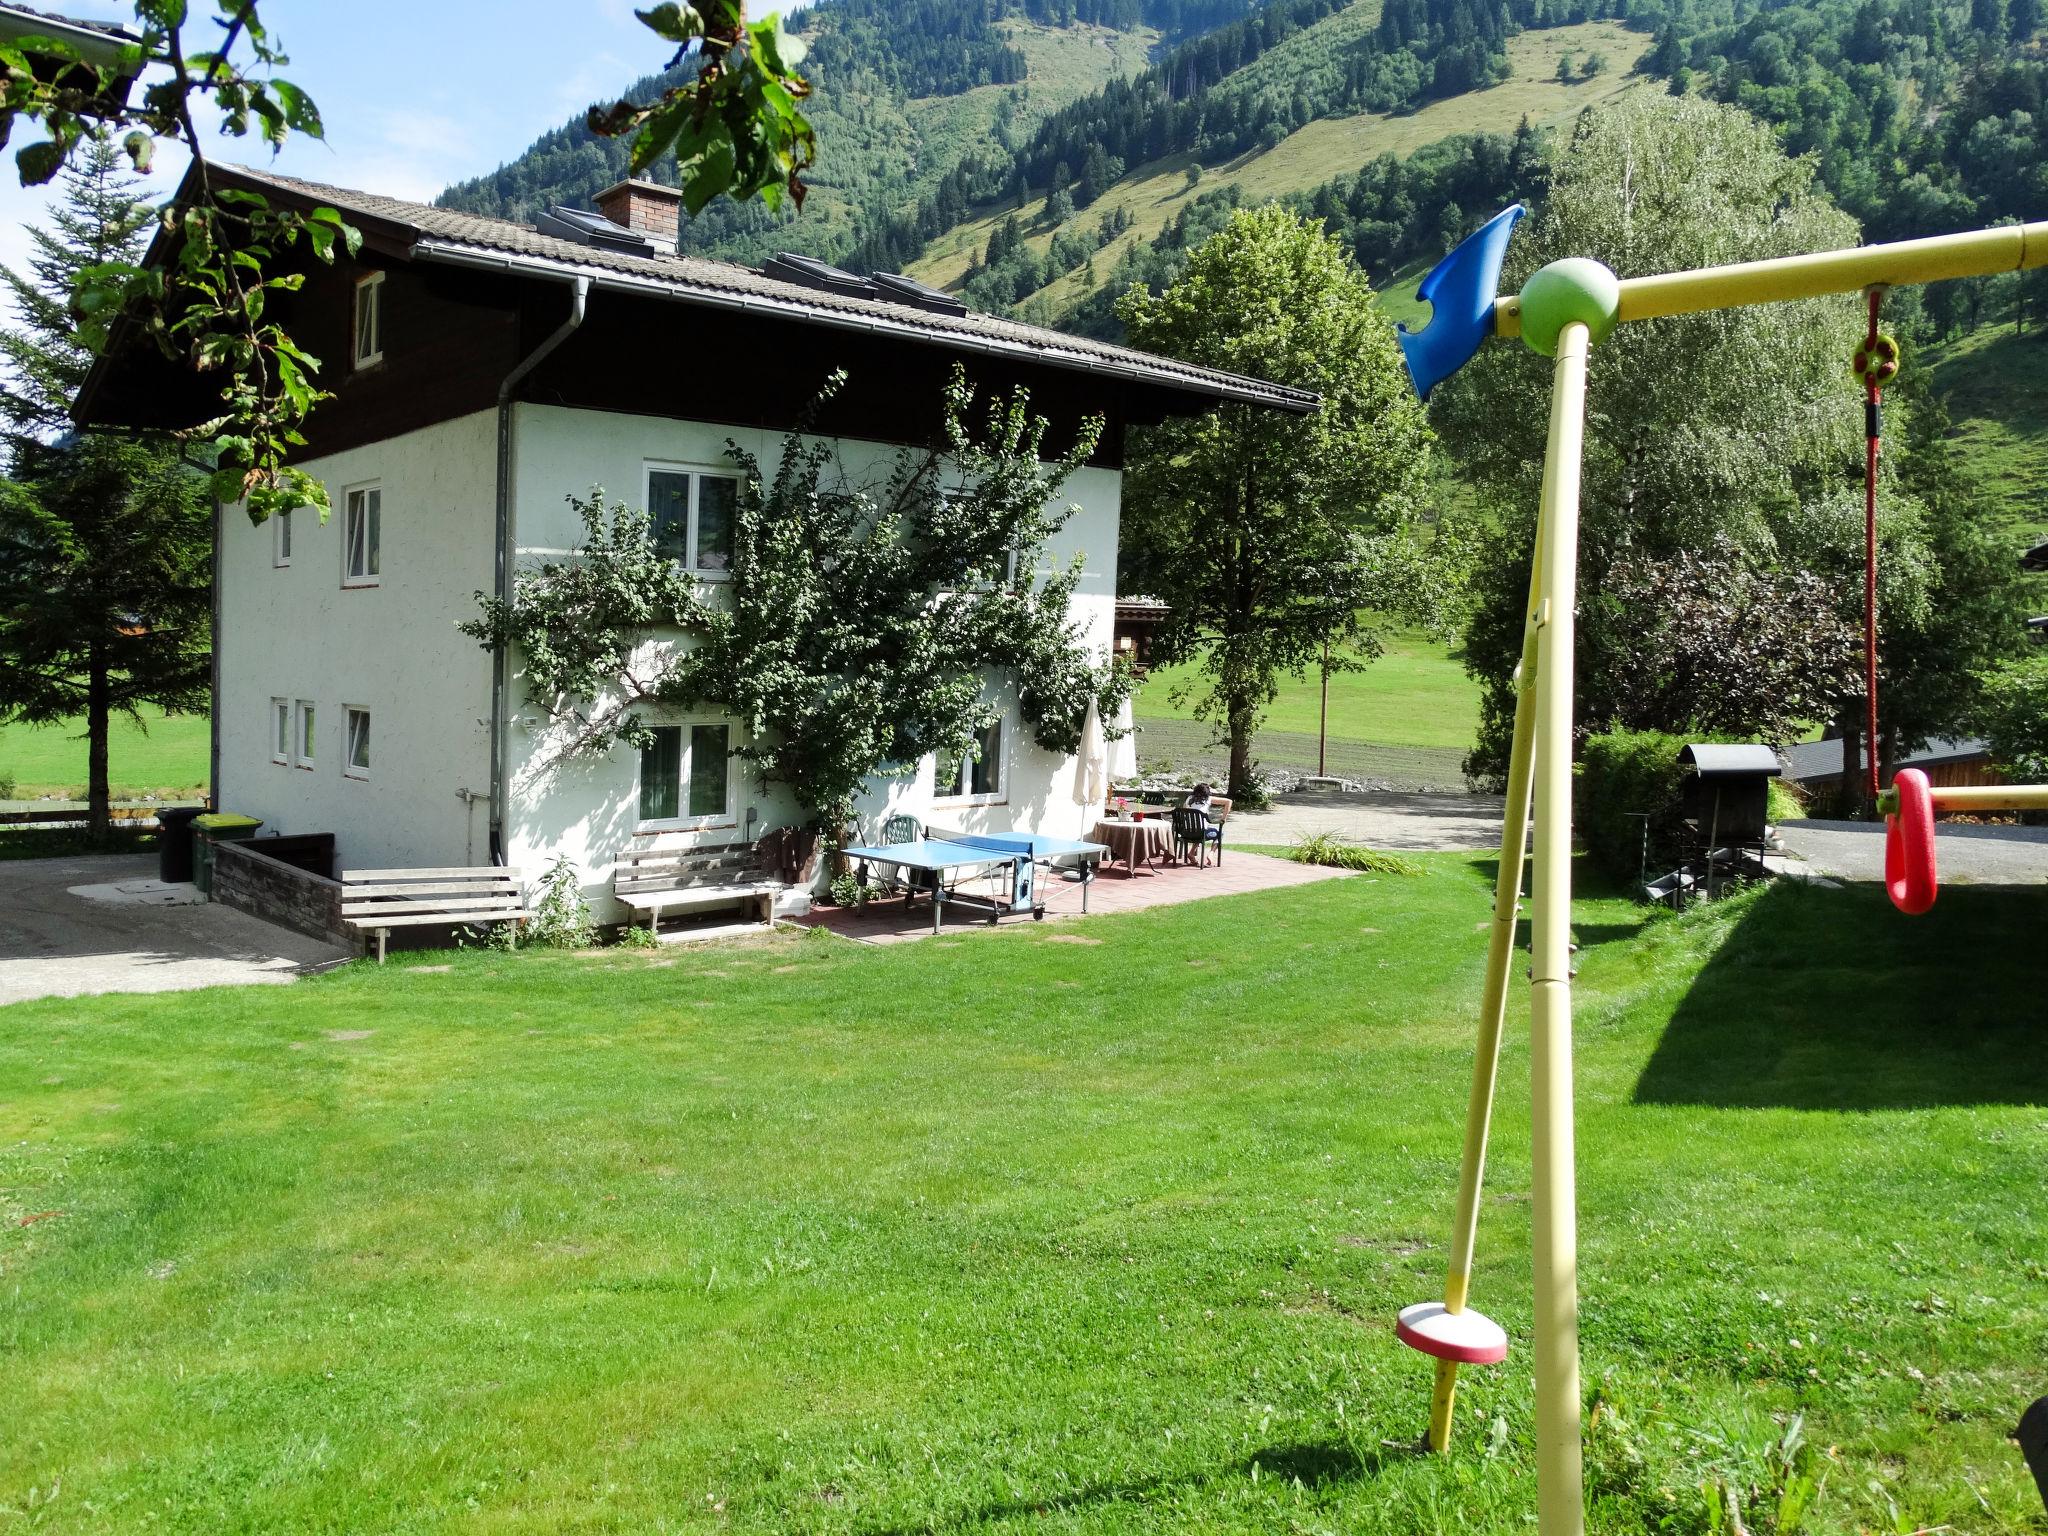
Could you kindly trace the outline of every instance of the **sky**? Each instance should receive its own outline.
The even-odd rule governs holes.
[[[279,72],[312,95],[326,124],[325,142],[294,137],[273,160],[258,138],[221,138],[208,146],[214,158],[270,166],[283,173],[425,202],[450,183],[492,170],[518,153],[538,135],[665,64],[673,50],[635,19],[631,0],[264,0],[259,11],[273,38],[294,61]],[[29,247],[24,226],[44,222],[51,191],[21,188],[10,157],[0,161],[0,261],[18,269]],[[33,0],[40,10],[98,21],[130,21],[134,8],[124,0]],[[151,180],[164,197],[174,189],[185,157],[165,146]],[[188,44],[210,24],[188,25]],[[211,14],[211,5],[193,4],[194,15]],[[17,130],[16,147],[32,135]]]

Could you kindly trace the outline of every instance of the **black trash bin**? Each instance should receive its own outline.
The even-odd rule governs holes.
[[[159,879],[166,883],[189,882],[194,879],[194,847],[192,821],[206,811],[204,806],[161,807],[156,815],[159,825]]]

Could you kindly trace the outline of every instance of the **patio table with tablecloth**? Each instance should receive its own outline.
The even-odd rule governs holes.
[[[1124,863],[1127,875],[1134,876],[1137,862],[1152,864],[1160,860],[1173,862],[1174,848],[1171,821],[1154,819],[1109,818],[1096,822],[1088,840],[1108,848],[1105,864]]]

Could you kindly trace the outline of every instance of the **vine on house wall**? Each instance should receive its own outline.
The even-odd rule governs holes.
[[[556,760],[602,756],[618,744],[645,745],[650,707],[715,708],[743,727],[735,753],[767,783],[784,783],[832,835],[845,828],[861,786],[874,777],[907,776],[927,753],[967,754],[996,711],[989,682],[1011,684],[1035,743],[1054,753],[1075,751],[1089,700],[1112,722],[1132,689],[1122,660],[1097,661],[1069,613],[1082,562],[1048,571],[1045,547],[1079,508],[1053,505],[1066,482],[1094,451],[1103,423],[1091,417],[1063,457],[1043,459],[1048,422],[1032,413],[1025,390],[980,400],[957,365],[944,397],[944,430],[931,446],[898,452],[881,479],[857,480],[843,470],[834,443],[809,435],[817,410],[844,382],[837,374],[786,440],[772,478],[736,443],[726,449],[740,476],[728,573],[716,583],[691,576],[654,549],[645,515],[603,496],[571,497],[585,533],[575,557],[519,572],[509,603],[478,593],[482,616],[461,628],[488,647],[513,647],[524,667],[528,699],[556,728]],[[693,638],[685,648],[655,643],[677,629]]]

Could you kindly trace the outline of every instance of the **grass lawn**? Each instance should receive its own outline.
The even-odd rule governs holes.
[[[145,728],[123,718],[114,722],[109,744],[109,778],[116,798],[169,791],[186,794],[204,788],[209,774],[209,721],[204,715],[166,716],[156,711],[145,711]],[[82,721],[44,727],[0,723],[0,780],[15,779],[17,797],[81,793],[87,781],[87,750]]]
[[[1929,351],[1935,384],[1954,420],[1956,437],[1969,467],[1981,478],[1985,491],[1997,500],[2002,521],[2012,529],[2015,552],[2048,533],[2048,384],[2042,380],[2048,349],[2037,334],[2021,337],[2012,325],[1989,325]]]
[[[1417,1457],[1430,1372],[1391,1337],[1396,1306],[1438,1293],[1488,900],[1488,861],[1438,856],[1426,872],[872,950],[821,937],[646,956],[431,955],[279,988],[53,1001],[0,1009],[0,1506],[26,1528],[103,1531],[892,1531],[1517,1532],[1532,1529],[1524,1029],[1513,1027],[1475,1296],[1517,1339],[1507,1367],[1469,1372],[1454,1459]],[[2006,1432],[2043,1381],[2048,1077],[2030,957],[2048,895],[1958,888],[1911,924],[1866,892],[1777,889],[1680,920],[1597,899],[1579,910],[1584,1333],[1596,1530],[1703,1531],[1701,1480],[1771,1481],[1770,1450],[1798,1414],[1826,1486],[1808,1530],[2039,1531],[2041,1507]]]
[[[1333,674],[1330,684],[1330,737],[1402,746],[1470,749],[1477,732],[1480,690],[1448,648],[1418,631],[1391,636],[1386,653],[1362,671]],[[1265,730],[1314,734],[1318,728],[1321,678],[1313,667],[1301,680],[1283,680],[1280,694],[1267,714]],[[1192,702],[1178,706],[1171,700],[1174,688],[1200,671],[1196,663],[1151,670],[1133,706],[1138,718],[1192,718]]]

